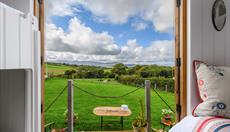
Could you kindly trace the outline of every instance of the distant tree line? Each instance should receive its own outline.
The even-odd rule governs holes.
[[[174,82],[173,77],[174,75],[173,70],[174,72],[173,67],[164,66],[152,65],[136,65],[133,67],[128,68],[123,64],[116,64],[113,68],[112,70],[116,76],[115,79],[119,81],[118,82],[128,85],[139,86],[144,86],[145,79],[146,80],[150,80],[151,82],[151,86],[154,87],[155,87],[160,90],[164,90],[172,92],[174,92]]]
[[[65,76],[69,78],[116,78],[123,75],[135,75],[143,78],[158,77],[172,78],[173,76],[173,71],[172,67],[163,66],[153,65],[136,65],[132,67],[128,67],[125,65],[121,63],[115,65],[111,68],[100,67],[94,66],[81,65],[76,67],[76,69],[66,70],[64,73]]]
[[[78,65],[71,65],[71,66],[76,68],[74,68],[70,70],[66,70],[63,74],[64,75],[58,75],[58,77],[71,78],[89,78],[87,79],[94,78],[109,78],[114,79],[121,83],[129,85],[143,85],[145,80],[147,79],[151,81],[153,87],[157,85],[158,89],[165,89],[165,87],[168,87],[168,91],[174,91],[173,70],[174,72],[173,67],[166,66],[150,65],[136,65],[132,67],[127,67],[125,64],[119,63],[110,68],[100,67],[96,66]],[[64,65],[70,65],[68,64],[61,64]]]
[[[111,76],[111,74],[106,72],[105,73],[105,68],[101,67],[91,66],[83,65],[78,66],[76,69],[69,70],[66,70],[64,73],[64,77],[69,78],[114,78],[114,75]]]

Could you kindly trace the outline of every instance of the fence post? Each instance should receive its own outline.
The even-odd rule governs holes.
[[[165,87],[165,91],[168,92],[168,85],[166,83]]]
[[[145,91],[146,97],[146,111],[147,125],[147,132],[151,132],[151,85],[150,87],[151,84],[149,80],[145,80],[145,89],[146,93]]]
[[[68,80],[68,94],[67,98],[68,102],[67,101],[68,107],[68,132],[73,132],[73,123],[74,125],[73,121],[73,116],[74,116],[73,112],[74,114],[73,109],[74,108],[73,101],[74,92],[73,87],[73,80]]]

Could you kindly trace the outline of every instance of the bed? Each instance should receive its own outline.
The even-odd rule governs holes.
[[[171,129],[170,128],[169,132],[230,132],[230,119],[215,117],[195,117],[191,115],[188,116],[184,118],[184,119]]]

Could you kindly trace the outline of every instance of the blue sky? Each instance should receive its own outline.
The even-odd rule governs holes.
[[[101,32],[106,31],[113,36],[114,36],[116,43],[121,46],[125,44],[126,44],[127,40],[132,39],[136,39],[138,43],[140,43],[142,46],[147,47],[152,41],[159,40],[172,40],[173,38],[173,33],[172,31],[166,32],[159,32],[155,31],[153,26],[152,26],[151,22],[145,22],[149,25],[148,26],[147,28],[140,31],[137,31],[130,25],[136,21],[142,21],[134,17],[129,19],[128,23],[122,24],[100,23],[93,20],[93,14],[83,8],[81,8],[81,12],[77,13],[76,15],[84,24],[92,29],[96,32]],[[53,16],[52,19],[53,23],[58,27],[61,27],[64,31],[68,32],[68,26],[69,20],[73,17],[71,16]]]
[[[165,2],[159,2],[155,0],[143,0],[143,3],[138,3],[141,1],[135,0],[118,0],[121,2],[117,2],[112,0],[96,0],[92,1],[88,0],[83,1],[79,0],[48,0],[48,7],[46,7],[47,31],[46,41],[47,45],[47,60],[59,62],[64,60],[71,63],[75,62],[86,61],[109,63],[115,63],[120,62],[129,64],[132,63],[168,65],[172,65],[173,61],[173,41],[174,37],[173,32],[173,13],[167,7],[171,8],[169,2],[173,3],[172,0],[161,0]]]

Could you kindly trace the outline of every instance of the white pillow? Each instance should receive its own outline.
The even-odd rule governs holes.
[[[195,70],[198,86],[198,88],[202,101],[194,110],[193,114],[195,115],[193,116],[216,116],[230,118],[230,67],[226,67],[220,66],[221,67],[213,66],[209,66],[202,62],[196,60],[195,65]]]

